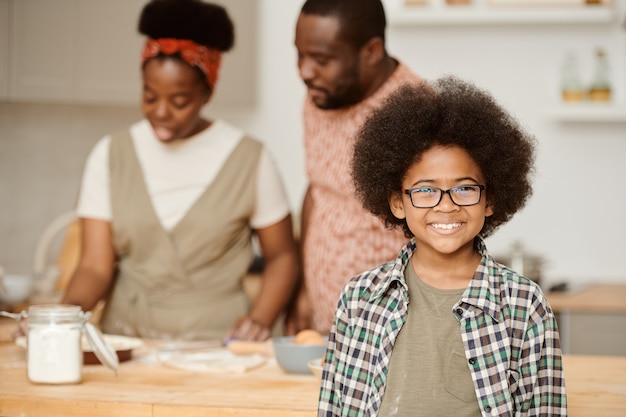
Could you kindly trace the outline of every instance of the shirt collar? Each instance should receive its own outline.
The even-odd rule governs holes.
[[[402,248],[396,259],[381,266],[381,272],[385,273],[386,279],[382,279],[377,286],[372,292],[370,300],[374,300],[384,295],[392,286],[399,285],[404,289],[401,292],[405,302],[408,302],[408,288],[404,276],[404,272],[416,248],[414,237]]]
[[[495,261],[488,253],[484,240],[478,236],[475,240],[474,244],[478,252],[482,257],[481,261],[460,300],[459,305],[464,304],[480,309],[497,321],[500,314],[501,297],[497,288],[502,275],[502,266]],[[408,302],[408,288],[404,276],[404,272],[416,248],[414,237],[404,246],[395,260],[381,266],[381,272],[385,272],[386,279],[382,279],[371,294],[370,301],[381,297],[392,287],[399,285],[405,290],[401,291],[405,302]]]
[[[475,240],[474,244],[478,252],[482,257],[481,261],[476,270],[469,284],[460,300],[460,304],[465,303],[480,309],[497,321],[500,315],[501,297],[498,288],[500,288],[499,282],[502,275],[502,266],[498,264],[488,252],[484,240],[478,236]]]

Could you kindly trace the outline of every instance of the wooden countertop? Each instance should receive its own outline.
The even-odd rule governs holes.
[[[547,292],[546,296],[554,312],[585,312],[608,313],[626,313],[626,284],[594,284],[578,290],[569,292]]]
[[[564,355],[564,368],[568,402],[568,416],[573,417],[626,417],[626,357],[620,356],[598,356]]]
[[[11,343],[1,343],[0,348],[0,415],[8,417],[28,416],[33,417],[109,417],[113,416],[134,417],[197,417],[212,416],[245,417],[312,417],[316,415],[319,381],[311,375],[290,375],[284,373],[272,362],[244,374],[216,374],[185,371],[154,363],[147,363],[137,359],[121,363],[117,377],[110,370],[98,365],[84,366],[84,381],[77,385],[35,385],[26,381],[25,350]],[[568,355],[564,357],[564,363],[569,405],[569,417],[626,417],[626,357]]]
[[[83,382],[76,385],[41,385],[29,383],[26,375],[25,350],[14,344],[0,344],[0,415],[7,417],[17,416],[44,417],[62,416],[67,417],[109,417],[113,416],[134,417],[164,417],[209,416],[268,417],[315,416],[320,381],[312,375],[292,375],[284,373],[273,362],[245,373],[226,373],[222,374],[186,371],[152,362],[144,362],[135,359],[120,364],[117,375],[100,365],[91,365],[83,367]]]

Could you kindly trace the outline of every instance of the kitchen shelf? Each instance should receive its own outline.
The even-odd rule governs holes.
[[[518,7],[509,6],[505,7],[463,6],[447,6],[443,8],[432,8],[426,5],[422,6],[412,6],[396,5],[388,10],[389,24],[393,26],[432,26],[455,25],[481,25],[490,24],[494,25],[515,24],[601,24],[613,22],[616,18],[616,14],[613,8],[609,6],[580,6],[540,8]]]
[[[569,104],[563,104],[550,109],[549,116],[556,120],[566,122],[626,122],[626,105],[622,104],[608,103],[573,103]]]

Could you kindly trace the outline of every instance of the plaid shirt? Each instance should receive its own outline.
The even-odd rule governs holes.
[[[451,312],[457,319],[482,416],[567,416],[567,409],[559,336],[554,315],[539,286],[495,261],[488,253],[483,240],[476,237],[475,245],[482,259],[469,285]],[[341,294],[325,358],[319,402],[318,416],[376,416],[380,408],[393,346],[408,314],[408,292],[403,273],[415,249],[415,243],[413,239],[402,250],[396,259],[350,280]]]

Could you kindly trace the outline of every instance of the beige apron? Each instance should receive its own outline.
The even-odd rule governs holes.
[[[104,332],[152,338],[205,339],[223,338],[238,317],[249,312],[249,303],[242,287],[242,279],[252,261],[251,232],[249,221],[254,209],[257,166],[262,147],[259,142],[245,137],[240,141],[214,180],[181,221],[169,232],[163,228],[152,206],[129,131],[112,137],[109,156],[113,238],[118,262],[118,271],[115,283],[103,313],[102,326]]]

